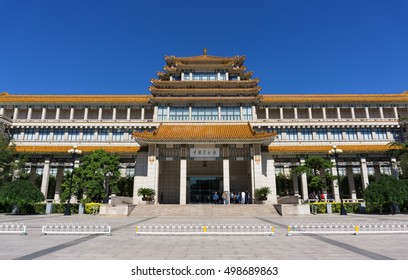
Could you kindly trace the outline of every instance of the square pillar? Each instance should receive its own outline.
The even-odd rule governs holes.
[[[45,159],[44,164],[43,172],[42,177],[41,187],[41,191],[44,195],[45,199],[47,199],[47,195],[49,183],[50,169],[50,159]]]
[[[347,174],[349,189],[351,195],[351,199],[354,201],[358,200],[357,199],[355,186],[354,175],[352,166],[348,166],[347,169]]]
[[[276,180],[275,161],[272,155],[267,155],[266,162],[266,170],[267,174],[266,181],[266,186],[268,186],[271,190],[271,194],[268,195],[268,197],[267,202],[275,204],[277,203],[277,193]]]
[[[186,205],[187,197],[186,198],[187,186],[187,161],[185,158],[181,158],[183,159],[180,159],[180,196],[179,201],[180,205]]]
[[[229,202],[230,192],[230,167],[229,160],[228,158],[224,158],[223,161],[223,191],[227,193],[228,195],[228,200]]]
[[[301,185],[303,196],[302,198],[304,202],[308,201],[309,199],[309,193],[308,188],[307,175],[306,173],[302,173],[301,176]],[[300,160],[300,164],[301,166],[305,164],[305,158],[301,158]]]
[[[63,166],[59,166],[57,169],[56,181],[56,185],[54,197],[54,202],[58,203],[59,201],[60,203],[60,198],[61,186],[63,181],[64,173],[64,168]]]
[[[298,176],[295,171],[294,173],[292,168],[291,176],[292,178],[292,185],[294,193],[294,195],[298,195],[299,197],[299,191]]]
[[[361,175],[362,185],[363,189],[367,188],[368,184],[369,186],[369,181],[367,168],[367,164],[366,159],[365,157],[361,157],[360,162],[361,171]]]
[[[336,179],[335,179],[333,180],[332,181],[332,187],[335,201],[338,202],[340,201],[339,188],[341,187],[340,184],[340,180]],[[340,176],[337,172],[336,165],[336,163],[335,159],[331,159],[331,161],[333,165],[332,169],[331,167],[331,172],[333,176]]]

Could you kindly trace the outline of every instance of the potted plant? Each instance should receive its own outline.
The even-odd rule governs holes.
[[[155,190],[151,188],[139,188],[137,192],[138,197],[139,196],[142,196],[142,201],[152,201],[154,200]]]
[[[271,194],[271,191],[269,187],[265,186],[260,188],[255,189],[254,195],[256,199],[260,201],[264,201],[268,199],[267,198],[268,194]]]

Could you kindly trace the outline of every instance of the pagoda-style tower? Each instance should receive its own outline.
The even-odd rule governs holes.
[[[259,96],[258,94],[261,88],[258,85],[259,79],[252,79],[252,72],[246,72],[246,67],[244,66],[245,56],[223,57],[206,55],[208,54],[205,48],[202,56],[185,57],[165,56],[166,65],[163,72],[157,72],[158,78],[151,80],[152,85],[149,89],[153,97],[151,101],[160,103],[167,102],[180,102],[181,100],[189,102],[205,102],[210,101],[228,102],[234,101],[234,103],[257,103]]]

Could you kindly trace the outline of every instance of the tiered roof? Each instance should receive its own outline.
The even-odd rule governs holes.
[[[155,102],[160,102],[162,97],[179,96],[177,97],[194,96],[232,96],[239,99],[243,97],[251,96],[255,98],[251,101],[256,103],[258,94],[261,89],[258,85],[259,79],[251,79],[253,72],[246,72],[246,68],[243,64],[245,60],[245,56],[224,57],[206,55],[208,54],[205,48],[203,55],[199,56],[185,57],[165,56],[166,65],[164,67],[164,72],[157,72],[158,79],[151,79],[152,86],[149,89],[153,96]],[[180,76],[183,71],[189,72],[192,71],[198,72],[223,71],[231,74],[238,74],[239,80],[228,80],[198,81],[171,79],[170,76]]]
[[[158,129],[152,132],[133,132],[132,135],[137,142],[146,143],[159,143],[163,142],[172,143],[199,143],[203,142],[208,143],[233,143],[237,142],[252,143],[271,143],[276,136],[276,132],[255,132],[249,124],[179,124],[163,124],[158,127]]]

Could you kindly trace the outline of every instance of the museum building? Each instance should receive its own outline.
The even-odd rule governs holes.
[[[64,172],[79,164],[79,159],[74,164],[68,152],[75,144],[85,153],[101,149],[118,154],[121,162],[120,168],[122,176],[134,177],[133,204],[141,203],[141,198],[136,195],[139,188],[148,187],[156,190],[155,202],[162,204],[179,204],[210,203],[212,192],[247,192],[252,199],[256,188],[267,186],[273,191],[268,197],[269,202],[276,203],[279,196],[288,195],[298,195],[301,200],[308,201],[310,192],[306,174],[298,174],[292,171],[304,163],[309,156],[316,155],[329,159],[328,151],[335,145],[343,151],[338,160],[339,174],[347,177],[342,197],[354,202],[362,198],[361,193],[371,180],[376,180],[383,174],[398,175],[398,161],[387,153],[388,143],[403,139],[407,136],[406,125],[402,119],[408,115],[408,91],[397,94],[260,94],[259,80],[244,66],[245,56],[223,57],[207,55],[205,48],[202,55],[190,57],[165,56],[165,66],[151,82],[148,95],[29,95],[11,94],[4,92],[0,94],[0,120],[7,128],[17,151],[28,154],[26,166],[32,179],[41,174],[41,190],[48,198],[58,202]],[[335,201],[339,201],[339,192],[335,180],[330,191]],[[55,177],[55,187],[50,191],[50,176]],[[337,176],[337,171],[334,166],[329,172]]]

